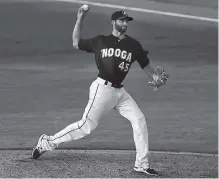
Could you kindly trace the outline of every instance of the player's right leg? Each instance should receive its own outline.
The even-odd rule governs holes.
[[[33,151],[32,156],[35,159],[39,158],[45,151],[50,151],[56,148],[59,144],[82,138],[87,135],[91,133],[97,126],[99,122],[100,118],[101,118],[105,115],[115,106],[117,102],[115,98],[114,97],[114,93],[113,88],[110,88],[102,84],[98,84],[98,80],[96,80],[91,84],[90,89],[89,96],[89,100],[84,112],[83,115],[82,119],[76,122],[71,124],[53,136],[42,135],[39,139],[37,144]]]

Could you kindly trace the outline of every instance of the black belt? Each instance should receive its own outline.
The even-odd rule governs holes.
[[[124,86],[121,84],[112,83],[111,86],[115,88],[122,88]],[[103,84],[107,85],[109,81],[105,81],[105,83]],[[111,83],[111,82],[110,81],[110,83]]]

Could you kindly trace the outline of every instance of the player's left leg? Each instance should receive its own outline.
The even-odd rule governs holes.
[[[146,122],[144,114],[141,111],[136,103],[130,95],[126,92],[124,88],[122,88],[121,91],[122,95],[121,96],[120,102],[116,107],[116,108],[119,113],[130,121],[133,129],[133,133],[136,150],[136,155],[135,168],[133,168],[137,171],[146,173],[150,175],[157,175],[156,171],[150,168],[148,158],[149,151],[148,138],[148,131]]]

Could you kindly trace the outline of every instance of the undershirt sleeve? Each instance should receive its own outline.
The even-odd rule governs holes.
[[[81,39],[78,44],[79,50],[85,51],[89,53],[94,53],[96,46],[96,44],[98,37],[97,35],[96,37],[87,39]]]

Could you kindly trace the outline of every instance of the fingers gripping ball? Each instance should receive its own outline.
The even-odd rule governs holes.
[[[161,86],[165,84],[169,76],[167,73],[168,72],[165,72],[163,67],[161,66],[157,66],[155,70],[155,74],[153,76],[153,80],[148,82],[150,86],[152,86],[154,91],[155,91]]]
[[[82,6],[83,11],[89,11],[90,7],[89,5],[85,4]]]

